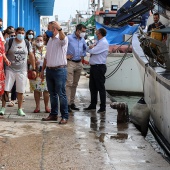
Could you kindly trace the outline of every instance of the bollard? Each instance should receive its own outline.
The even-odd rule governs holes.
[[[129,122],[129,120],[128,107],[127,103],[123,102],[114,102],[110,104],[111,108],[116,109],[117,109],[118,114],[117,117],[117,123],[124,123]]]

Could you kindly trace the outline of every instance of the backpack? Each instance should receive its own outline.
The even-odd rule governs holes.
[[[8,44],[8,49],[6,53],[7,54],[12,45],[13,41],[14,38],[10,38]],[[30,45],[28,40],[26,39],[24,39],[27,47],[28,53],[29,55],[29,47]]]

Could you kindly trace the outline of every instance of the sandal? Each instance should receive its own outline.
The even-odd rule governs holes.
[[[14,101],[10,101],[10,103],[6,106],[9,107],[14,107],[15,104]]]
[[[33,113],[40,113],[40,109],[35,109]]]

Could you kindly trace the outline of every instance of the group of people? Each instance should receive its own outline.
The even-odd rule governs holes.
[[[5,115],[5,107],[9,92],[11,92],[11,105],[15,104],[13,102],[16,98],[17,93],[18,107],[17,114],[20,116],[26,116],[22,109],[23,95],[25,93],[27,80],[27,71],[31,69],[30,90],[34,92],[34,97],[36,105],[34,113],[40,113],[40,96],[43,95],[45,108],[45,112],[49,113],[48,117],[42,119],[42,121],[58,121],[58,108],[60,108],[61,118],[58,124],[66,124],[69,117],[69,113],[73,110],[79,110],[75,103],[76,91],[82,70],[82,66],[86,52],[90,53],[90,57],[89,61],[90,67],[89,87],[91,96],[90,105],[82,110],[86,111],[91,110],[96,110],[96,107],[98,99],[98,91],[100,98],[100,109],[96,112],[101,113],[106,111],[105,73],[107,69],[106,64],[106,60],[108,53],[109,45],[105,37],[107,33],[103,27],[95,31],[95,36],[97,40],[93,45],[87,46],[84,38],[86,34],[86,27],[82,24],[78,24],[74,33],[66,36],[58,23],[54,21],[48,23],[47,31],[42,35],[38,35],[34,40],[34,31],[32,30],[25,31],[24,27],[19,27],[15,29],[10,25],[3,33],[3,36],[0,30],[0,95],[2,96],[2,106],[0,110],[0,115]],[[154,19],[154,23],[148,27],[148,35],[155,36],[162,41],[166,41],[167,37],[166,34],[164,35],[152,33],[151,30],[165,28],[160,21],[159,23],[159,14],[153,14]],[[0,18],[0,29],[2,28],[2,21]],[[50,99],[51,110],[48,105]]]
[[[58,23],[54,21],[49,22],[47,30],[44,35],[38,35],[33,43],[34,35],[34,30],[28,30],[25,36],[25,31],[23,27],[19,27],[14,31],[10,31],[15,34],[15,38],[10,36],[9,32],[7,31],[8,36],[5,39],[1,38],[0,52],[0,56],[5,63],[5,77],[3,70],[3,62],[1,62],[2,66],[2,77],[0,74],[0,78],[3,77],[0,83],[3,82],[1,87],[3,96],[2,97],[2,107],[0,110],[1,115],[5,114],[6,97],[15,84],[16,88],[18,103],[18,115],[25,116],[24,112],[22,109],[23,95],[26,89],[27,77],[27,66],[30,71],[31,69],[32,78],[30,81],[30,87],[33,92],[34,90],[34,96],[36,107],[33,113],[40,113],[40,97],[43,92],[43,99],[44,97],[45,111],[50,114],[46,118],[42,118],[42,121],[54,121],[58,120],[58,108],[60,108],[61,118],[58,124],[66,124],[69,117],[69,113],[73,110],[79,110],[75,103],[76,90],[80,77],[82,69],[82,64],[86,55],[86,51],[90,53],[90,58],[89,63],[91,67],[90,70],[90,74],[89,87],[91,95],[91,104],[86,108],[84,108],[85,111],[96,109],[98,92],[100,97],[101,104],[98,113],[105,112],[106,108],[106,97],[105,86],[106,60],[108,53],[109,46],[105,37],[106,35],[106,31],[103,27],[96,31],[97,42],[91,46],[87,46],[84,38],[86,34],[86,28],[83,24],[78,24],[74,33],[66,36]],[[50,98],[51,109],[47,106]],[[2,24],[0,21],[0,27]]]

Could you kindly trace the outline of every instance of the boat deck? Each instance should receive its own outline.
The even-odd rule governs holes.
[[[137,57],[136,58],[143,67],[145,67],[145,65],[149,66],[148,61],[146,58],[144,53],[143,52],[142,48],[140,46],[140,42],[138,41],[137,34],[135,34],[133,38],[132,44],[133,50],[133,54],[134,52],[135,56],[139,56]],[[170,80],[170,70],[165,69],[160,67],[154,66],[156,67],[148,67],[150,71],[149,73],[153,72],[151,70],[155,71],[154,72],[168,80]]]

